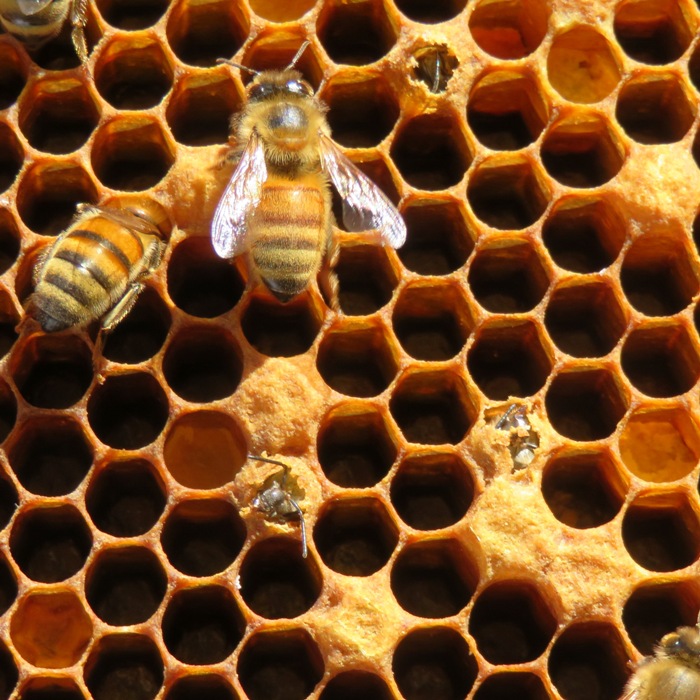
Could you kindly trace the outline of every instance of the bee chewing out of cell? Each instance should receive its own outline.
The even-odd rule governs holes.
[[[303,292],[316,279],[331,308],[338,311],[338,282],[333,270],[339,250],[334,229],[330,184],[334,185],[342,201],[343,223],[349,232],[376,231],[376,243],[393,248],[400,248],[406,240],[406,226],[399,212],[377,185],[346,157],[332,139],[325,113],[327,109],[295,66],[310,43],[305,41],[285,69],[258,71],[221,59],[225,63],[254,75],[247,87],[247,100],[244,110],[232,120],[232,135],[240,151],[240,158],[216,208],[211,228],[211,236],[215,253],[225,259],[247,253],[249,273],[254,282],[259,281],[281,302],[286,302]],[[231,157],[239,155],[239,150],[232,150]]]

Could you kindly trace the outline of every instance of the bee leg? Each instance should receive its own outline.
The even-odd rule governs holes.
[[[84,31],[87,21],[87,12],[88,0],[73,0],[71,7],[70,19],[72,27],[71,37],[75,49],[81,63],[86,63],[88,59],[88,49]]]
[[[323,267],[319,275],[319,286],[327,304],[336,314],[340,313],[339,298],[339,285],[338,278],[335,272],[339,257],[340,248],[334,236],[329,237],[329,243],[326,256],[326,263]]]
[[[121,300],[117,304],[103,319],[101,323],[101,331],[109,333],[115,326],[119,324],[130,311],[134,305],[139,295],[144,290],[144,284],[136,282],[132,285]]]

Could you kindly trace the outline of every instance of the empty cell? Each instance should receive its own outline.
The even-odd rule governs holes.
[[[696,514],[684,493],[670,492],[657,497],[638,498],[630,504],[623,518],[622,527],[622,535],[625,547],[633,560],[643,568],[651,571],[666,572],[685,568],[695,562],[700,552],[698,541],[700,534],[700,525]]]
[[[413,59],[415,63],[414,73],[416,78],[425,84],[432,93],[441,93],[445,91],[448,83],[459,65],[459,61],[453,52],[445,45],[428,45],[417,49],[413,53]]]
[[[465,639],[455,629],[444,627],[428,627],[414,630],[405,634],[397,646],[392,661],[394,679],[403,697],[407,700],[461,700],[469,694],[477,677],[478,668],[477,663]]]
[[[20,234],[16,223],[11,213],[7,209],[0,211],[0,275],[5,272],[16,262],[20,249]]]
[[[237,674],[241,685],[249,700],[268,700],[273,697],[283,700],[302,700],[310,695],[321,680],[324,673],[324,664],[319,648],[305,629],[291,629],[276,631],[260,631],[252,635],[241,650],[237,666]]]
[[[25,700],[84,700],[84,696],[73,681],[68,678],[36,677],[28,680],[21,690],[21,697]]]
[[[549,420],[553,428],[563,436],[579,441],[591,441],[605,438],[613,433],[626,411],[628,398],[617,378],[608,369],[574,369],[560,372],[551,382],[547,392],[545,403]]]
[[[136,459],[109,463],[94,475],[88,487],[85,498],[87,510],[95,526],[104,532],[116,537],[130,537],[145,534],[158,520],[165,506],[165,487],[154,467],[148,461]]]
[[[81,63],[78,57],[70,35],[67,22],[65,22],[59,34],[31,52],[31,60],[44,71],[61,71],[75,69],[81,67]],[[88,53],[101,38],[99,26],[94,22],[90,12],[87,13],[88,24],[86,34],[88,45]]]
[[[549,460],[543,472],[542,485],[543,496],[553,515],[564,524],[577,529],[585,529],[598,527],[613,520],[620,511],[627,492],[627,485],[620,474],[619,467],[607,450],[590,450],[585,452],[579,451],[558,453]]]
[[[164,614],[162,623],[163,639],[168,650],[175,658],[184,663],[194,665],[204,665],[218,663],[229,657],[241,640],[244,627],[243,619],[229,590],[223,586],[210,585],[197,588],[181,589],[171,597]]]
[[[103,637],[93,648],[89,657],[84,666],[85,683],[94,700],[153,700],[159,692],[163,683],[164,671],[163,661],[154,642],[148,637],[141,635],[129,633]]]
[[[475,6],[469,20],[469,28],[474,40],[483,51],[497,58],[506,59],[519,59],[534,52],[543,40],[548,30],[549,13],[548,4],[543,0],[530,1],[524,0],[481,0]]]
[[[18,590],[17,582],[13,570],[9,565],[5,557],[0,555],[0,615],[4,615],[14,602],[17,596]]]
[[[458,116],[445,111],[440,114],[434,114],[417,116],[401,125],[391,147],[391,157],[405,181],[414,188],[425,190],[442,190],[453,186],[461,181],[472,159]]]
[[[696,33],[697,28],[691,9],[684,7],[685,3],[674,0],[628,0],[618,4],[616,8],[613,27],[617,41],[628,56],[640,62],[655,65],[669,63],[678,59],[685,52]]]
[[[466,0],[437,0],[435,3],[428,0],[396,0],[396,6],[405,16],[414,21],[423,24],[435,24],[451,20],[463,11],[466,5]]]
[[[541,678],[533,673],[525,672],[508,672],[504,673],[495,673],[484,680],[474,695],[474,700],[510,700],[516,697],[522,700],[549,700],[550,696],[547,692]]]
[[[168,8],[168,0],[97,0],[96,4],[101,15],[111,26],[129,31],[133,31],[150,27],[159,20]]]
[[[229,683],[224,677],[216,674],[193,674],[179,677],[165,694],[165,700],[200,700],[204,697],[208,700],[238,700],[238,696]]]
[[[682,140],[692,126],[696,114],[695,99],[691,97],[680,77],[673,73],[656,73],[649,75],[643,74],[628,81],[619,92],[616,108],[617,121],[631,138],[642,144],[666,144]]]
[[[44,496],[57,496],[69,494],[78,487],[88,473],[93,461],[93,452],[79,423],[68,417],[48,417],[37,416],[25,422],[22,430],[7,448],[8,458],[13,471],[21,484],[32,493]]]
[[[87,409],[89,422],[97,438],[106,445],[117,448],[131,450],[146,446],[155,440],[164,428],[169,415],[169,405],[165,393],[156,379],[150,374],[143,372],[136,372],[131,374],[111,376],[93,390],[88,401]]]
[[[0,693],[3,698],[9,698],[11,695],[18,681],[18,673],[15,661],[3,643],[0,643]]]
[[[240,350],[233,337],[222,329],[210,326],[199,326],[189,325],[176,335],[167,347],[163,361],[163,373],[170,388],[179,396],[189,401],[200,403],[206,403],[227,397],[233,393],[240,382],[242,370],[242,360]]]
[[[267,619],[294,618],[308,611],[320,596],[322,581],[320,573],[312,557],[303,558],[297,542],[289,538],[270,538],[257,543],[246,555],[240,570],[240,589],[243,600],[254,613]]]
[[[173,251],[167,270],[168,293],[172,300],[180,309],[193,316],[204,318],[213,318],[229,311],[237,304],[243,294],[243,283],[234,266],[229,261],[222,259],[215,254],[208,239],[193,237],[181,242]]]
[[[621,78],[621,72],[615,52],[603,34],[591,27],[583,25],[569,29],[554,38],[547,60],[547,74],[551,85],[566,99],[576,103],[596,103],[607,97],[617,86]]]
[[[338,485],[347,488],[363,488],[374,486],[387,475],[396,457],[397,452],[396,439],[380,412],[373,407],[362,404],[342,404],[333,409],[324,419],[318,434],[318,459],[324,473],[329,480]]]
[[[183,500],[170,511],[165,521],[161,535],[161,544],[170,563],[179,571],[190,576],[204,577],[223,571],[230,566],[241,550],[245,539],[245,527],[235,508],[228,502],[218,499],[204,499],[200,500]]]
[[[7,124],[1,123],[0,126],[0,191],[6,190],[14,183],[15,179],[21,168],[25,157],[24,151],[19,141],[13,131]]]
[[[284,31],[280,32],[274,30],[266,33],[261,33],[247,49],[241,64],[258,71],[274,70],[278,71],[287,67],[302,45],[302,39],[297,32]],[[294,67],[316,91],[322,82],[325,68],[316,52],[313,43],[301,55]],[[242,71],[239,76],[246,86],[253,77],[248,71]],[[291,3],[284,5],[289,7]]]
[[[18,50],[15,46],[5,41],[0,47],[0,109],[6,109],[12,106],[16,101],[26,83],[26,68]]]
[[[233,480],[245,461],[246,449],[246,441],[237,423],[225,413],[204,410],[189,413],[177,419],[172,425],[165,439],[164,452],[165,465],[176,481],[186,487],[198,489],[209,489],[216,488]]]
[[[87,602],[98,617],[109,625],[126,626],[145,622],[156,612],[166,592],[167,577],[157,557],[149,548],[129,547],[111,549],[101,552],[93,562],[86,576],[85,591]]]
[[[258,16],[273,22],[287,22],[301,18],[301,17],[315,6],[317,0],[291,0],[290,2],[280,3],[275,0],[250,0],[251,10]]]
[[[467,185],[467,200],[474,213],[481,221],[494,228],[502,230],[515,230],[527,228],[536,222],[542,215],[547,207],[550,194],[538,169],[531,160],[515,155],[495,156],[480,163],[473,173]]]
[[[700,90],[700,44],[697,44],[689,59],[688,66],[689,77],[696,90]]]
[[[543,101],[541,87],[530,75],[519,71],[495,70],[481,77],[472,89],[467,106],[467,120],[472,131],[482,144],[493,150],[516,150],[524,148],[538,139],[549,119],[548,105]]]
[[[0,529],[4,529],[10,521],[16,510],[19,499],[17,492],[12,482],[4,472],[0,470]]]
[[[398,532],[382,502],[375,498],[332,500],[319,515],[313,536],[318,551],[326,566],[339,573],[349,576],[368,576],[375,573],[385,566],[391,556],[398,541]]]
[[[594,114],[576,114],[575,116],[563,118],[550,127],[545,134],[541,147],[541,159],[546,170],[554,179],[564,185],[575,188],[593,188],[604,184],[614,178],[620,170],[626,158],[625,150],[619,137],[612,129],[605,117]]]
[[[596,622],[578,622],[568,627],[556,640],[549,655],[548,666],[549,677],[561,697],[565,700],[590,700],[594,698],[614,700],[620,697],[628,674],[628,656],[617,629],[611,623],[594,621]]]
[[[448,527],[458,522],[463,518],[473,501],[475,489],[474,478],[470,469],[459,456],[449,453],[432,452],[425,454],[418,453],[408,456],[400,465],[391,483],[391,502],[401,519],[409,526],[418,530],[434,530]]]
[[[17,402],[14,394],[9,385],[0,379],[0,443],[4,441],[8,436],[13,428],[17,417]]]
[[[327,684],[319,696],[319,700],[354,700],[359,697],[369,700],[394,700],[394,696],[384,680],[379,676],[366,671],[344,671],[333,677]]]
[[[10,636],[16,649],[25,660],[37,667],[56,669],[69,667],[78,663],[92,638],[93,628],[90,618],[77,595],[70,591],[38,591],[29,594],[20,601],[10,620]]]
[[[69,578],[81,570],[92,546],[92,539],[87,525],[77,509],[70,505],[52,506],[25,510],[15,518],[10,535],[10,550],[14,559],[21,571],[32,580],[43,583],[55,583]]]

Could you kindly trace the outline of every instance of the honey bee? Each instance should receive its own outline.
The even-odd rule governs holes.
[[[316,98],[312,88],[294,68],[309,42],[305,42],[285,69],[258,72],[236,64],[230,64],[255,75],[247,89],[247,104],[241,115],[231,123],[238,142],[245,145],[237,166],[215,211],[211,231],[214,250],[221,258],[229,258],[248,251],[252,269],[275,297],[284,302],[301,293],[318,274],[325,255],[333,260],[336,251],[332,235],[333,219],[329,181],[337,188],[343,202],[343,223],[352,232],[376,229],[379,243],[398,249],[406,239],[406,227],[399,213],[383,192],[344,155],[331,139],[329,126],[325,117],[326,106]],[[330,271],[326,280],[333,307],[337,304],[337,282]]]
[[[302,545],[302,556],[306,559],[308,552],[306,530],[303,513],[299,505],[290,492],[289,479],[289,466],[282,462],[261,456],[247,455],[251,459],[281,466],[284,470],[281,475],[275,474],[267,479],[253,500],[252,505],[263,513],[267,518],[279,520],[287,520],[291,518],[298,518],[300,522]]]
[[[57,35],[68,18],[72,26],[71,36],[76,52],[81,62],[86,63],[88,56],[88,52],[84,29],[86,22],[88,0],[0,0],[0,23],[7,32],[25,44],[32,51]]]
[[[694,627],[679,627],[676,631],[664,636],[655,650],[655,654],[643,660],[628,682],[622,700],[698,700],[700,696],[700,624]]]
[[[86,325],[100,318],[102,330],[109,331],[122,320],[132,307],[143,288],[141,280],[158,266],[166,247],[165,239],[169,232],[169,222],[165,213],[159,205],[145,200],[132,204],[123,201],[122,206],[97,207],[82,204],[73,222],[40,257],[34,272],[35,290],[26,303],[26,315],[37,321],[44,332],[53,332]]]

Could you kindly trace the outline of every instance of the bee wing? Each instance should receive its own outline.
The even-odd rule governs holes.
[[[26,16],[30,16],[39,12],[49,5],[54,0],[17,0],[17,4],[21,13]]]
[[[320,134],[320,154],[324,171],[328,174],[343,200],[343,222],[351,232],[375,229],[379,231],[381,243],[394,248],[400,248],[406,240],[406,226],[400,214],[382,191],[360,170],[348,159],[329,137]]]
[[[260,202],[262,187],[267,177],[267,172],[263,145],[257,133],[253,131],[240,160],[215,211],[211,229],[212,242],[217,255],[223,258],[233,257],[242,251],[247,229],[247,218]]]

